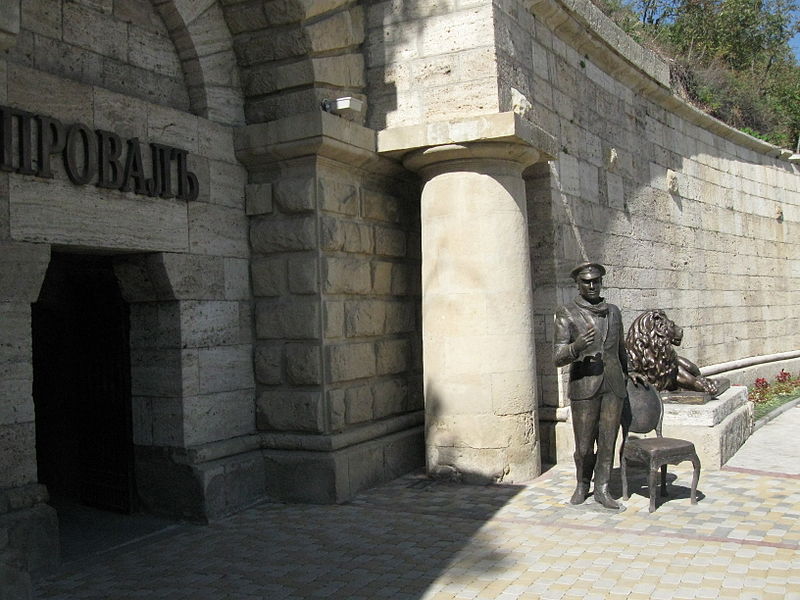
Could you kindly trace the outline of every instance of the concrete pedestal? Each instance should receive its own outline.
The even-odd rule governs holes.
[[[691,440],[695,445],[704,469],[718,469],[728,461],[751,435],[753,424],[753,405],[748,401],[747,388],[743,386],[733,386],[716,398],[703,405],[673,404],[666,404],[663,425],[663,436]]]

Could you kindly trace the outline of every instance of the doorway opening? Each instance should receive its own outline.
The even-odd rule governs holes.
[[[121,294],[110,256],[69,254],[53,252],[38,301],[32,305],[33,393],[36,416],[36,444],[39,481],[47,486],[54,502],[68,502],[128,514],[136,508],[132,437],[129,332],[129,309]]]

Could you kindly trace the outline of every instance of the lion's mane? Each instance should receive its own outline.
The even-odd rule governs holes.
[[[660,391],[677,389],[678,368],[677,355],[672,345],[676,330],[676,324],[670,320],[662,310],[650,310],[641,314],[634,320],[629,329],[626,338],[626,348],[629,361],[629,370],[638,372],[647,377],[650,383]]]

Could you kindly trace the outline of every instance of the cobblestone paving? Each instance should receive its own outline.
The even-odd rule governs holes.
[[[420,475],[410,475],[364,493],[348,505],[330,506],[264,504],[209,526],[188,526],[70,565],[37,586],[35,599],[229,599],[290,600],[323,598],[346,599],[494,600],[584,598],[674,599],[715,598],[800,600],[800,482],[796,474],[780,474],[778,463],[767,473],[737,467],[701,472],[697,506],[689,503],[690,464],[670,468],[669,495],[651,515],[641,472],[633,484],[633,494],[621,513],[606,511],[590,499],[578,508],[565,502],[573,489],[572,468],[557,467],[527,485],[482,487],[433,482]],[[796,464],[800,455],[784,453],[784,460]]]

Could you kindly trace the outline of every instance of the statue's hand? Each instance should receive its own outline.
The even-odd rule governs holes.
[[[636,387],[642,387],[649,388],[649,382],[643,374],[634,371],[628,373],[628,377],[631,381]]]
[[[590,346],[594,341],[595,335],[595,331],[594,326],[590,326],[588,330],[582,334],[573,342],[573,346],[576,353],[579,354],[584,350]]]

